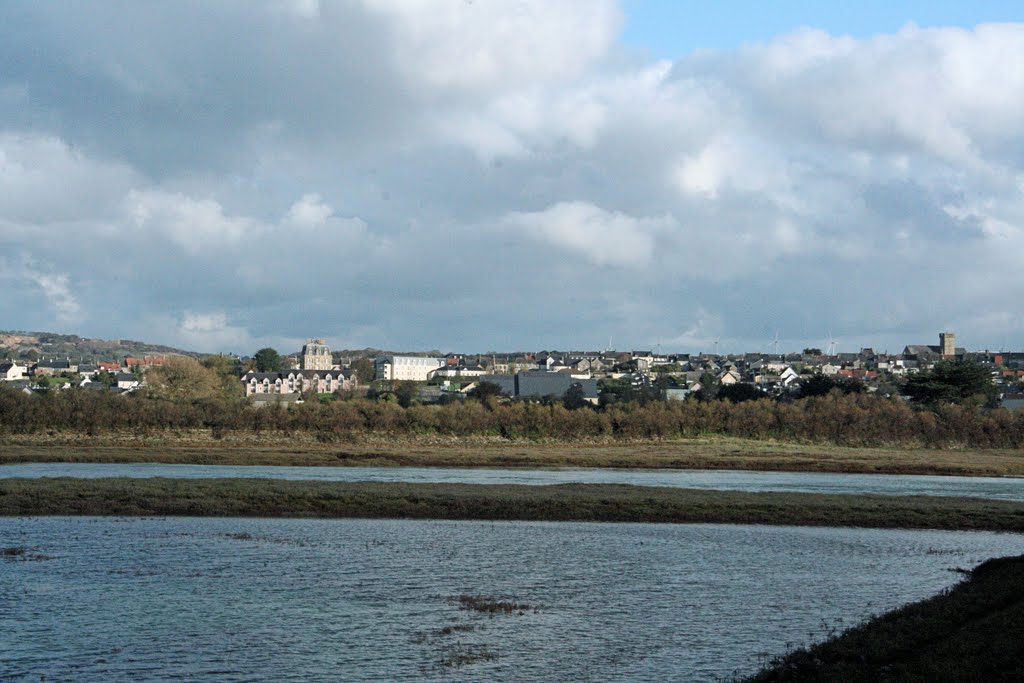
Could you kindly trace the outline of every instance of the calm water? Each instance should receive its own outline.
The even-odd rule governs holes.
[[[160,477],[205,478],[228,477],[339,481],[381,481],[509,484],[616,483],[723,490],[834,493],[869,493],[895,495],[965,496],[1016,501],[1024,501],[1024,478],[954,477],[907,475],[874,475],[696,470],[644,470],[572,469],[538,470],[455,468],[299,467],[119,464],[47,463],[0,466],[0,477]]]
[[[756,669],[759,658],[823,636],[827,630],[935,593],[959,579],[950,568],[972,566],[990,556],[1024,552],[1024,536],[1007,534],[701,525],[440,522],[434,521],[211,519],[0,518],[0,546],[23,546],[50,559],[0,560],[0,680],[234,680],[559,681],[707,680]],[[461,609],[453,599],[464,593],[529,603],[523,614],[486,615]]]

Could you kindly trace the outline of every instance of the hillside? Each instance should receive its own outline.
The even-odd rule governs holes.
[[[159,354],[171,354],[197,356],[201,354],[172,347],[131,340],[110,340],[86,338],[72,335],[42,332],[0,331],[0,356],[28,360],[34,360],[40,358],[67,358],[97,361],[108,360],[120,360],[127,356],[139,356]]]

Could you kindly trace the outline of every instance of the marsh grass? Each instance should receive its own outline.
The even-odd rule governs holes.
[[[497,652],[485,645],[458,643],[448,648],[440,660],[441,667],[456,668],[479,663],[496,661],[499,657]]]
[[[18,546],[0,547],[0,556],[6,560],[11,561],[44,561],[54,559],[54,557],[46,554],[35,552],[31,552],[29,548]]]
[[[990,560],[969,571],[966,580],[932,598],[894,610],[841,633],[833,627],[823,633],[828,640],[817,645],[800,647],[770,662],[768,666],[747,680],[752,683],[771,683],[785,681],[842,681],[850,683],[876,681],[1019,681],[1024,671],[1024,556]]]
[[[492,615],[499,614],[524,614],[533,608],[528,604],[505,600],[500,600],[496,598],[463,594],[458,597],[457,601],[461,609],[474,611]]]
[[[603,484],[569,484],[544,486],[375,482],[335,482],[256,479],[0,478],[0,516],[46,515],[347,518],[686,523],[717,523],[967,530],[1024,531],[1024,503],[973,498],[723,491]],[[280,541],[302,546],[306,540]]]

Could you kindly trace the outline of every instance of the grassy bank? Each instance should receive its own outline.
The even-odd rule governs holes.
[[[320,482],[253,479],[60,479],[0,479],[0,515],[109,515],[146,516],[150,515],[515,520],[593,521],[680,523],[728,523],[938,529],[981,529],[1023,532],[1024,528],[1024,504],[963,498],[827,495],[796,493],[755,493],[628,486],[578,484],[550,486]]]
[[[966,581],[939,596],[895,610],[813,648],[796,651],[749,680],[758,683],[789,681],[1017,681],[1024,680],[1024,586],[1024,556],[990,560],[974,570]]]
[[[992,476],[1024,476],[1024,452],[1011,449],[944,450],[924,449],[862,448],[797,444],[721,437],[668,440],[639,440],[623,443],[580,441],[576,443],[541,443],[469,438],[440,440],[392,439],[365,439],[350,444],[326,446],[304,436],[217,440],[202,432],[181,432],[144,440],[127,437],[88,438],[75,435],[9,437],[0,442],[0,465],[23,462],[75,462],[264,465],[347,466],[496,467],[540,468],[563,467],[711,469],[744,469],[764,471],[785,471]]]

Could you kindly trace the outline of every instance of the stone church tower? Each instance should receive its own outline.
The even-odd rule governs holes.
[[[952,331],[948,331],[940,333],[940,351],[942,356],[947,359],[956,357],[956,346],[955,335]]]
[[[331,352],[324,339],[309,339],[302,348],[301,367],[302,370],[331,370],[333,366]]]

